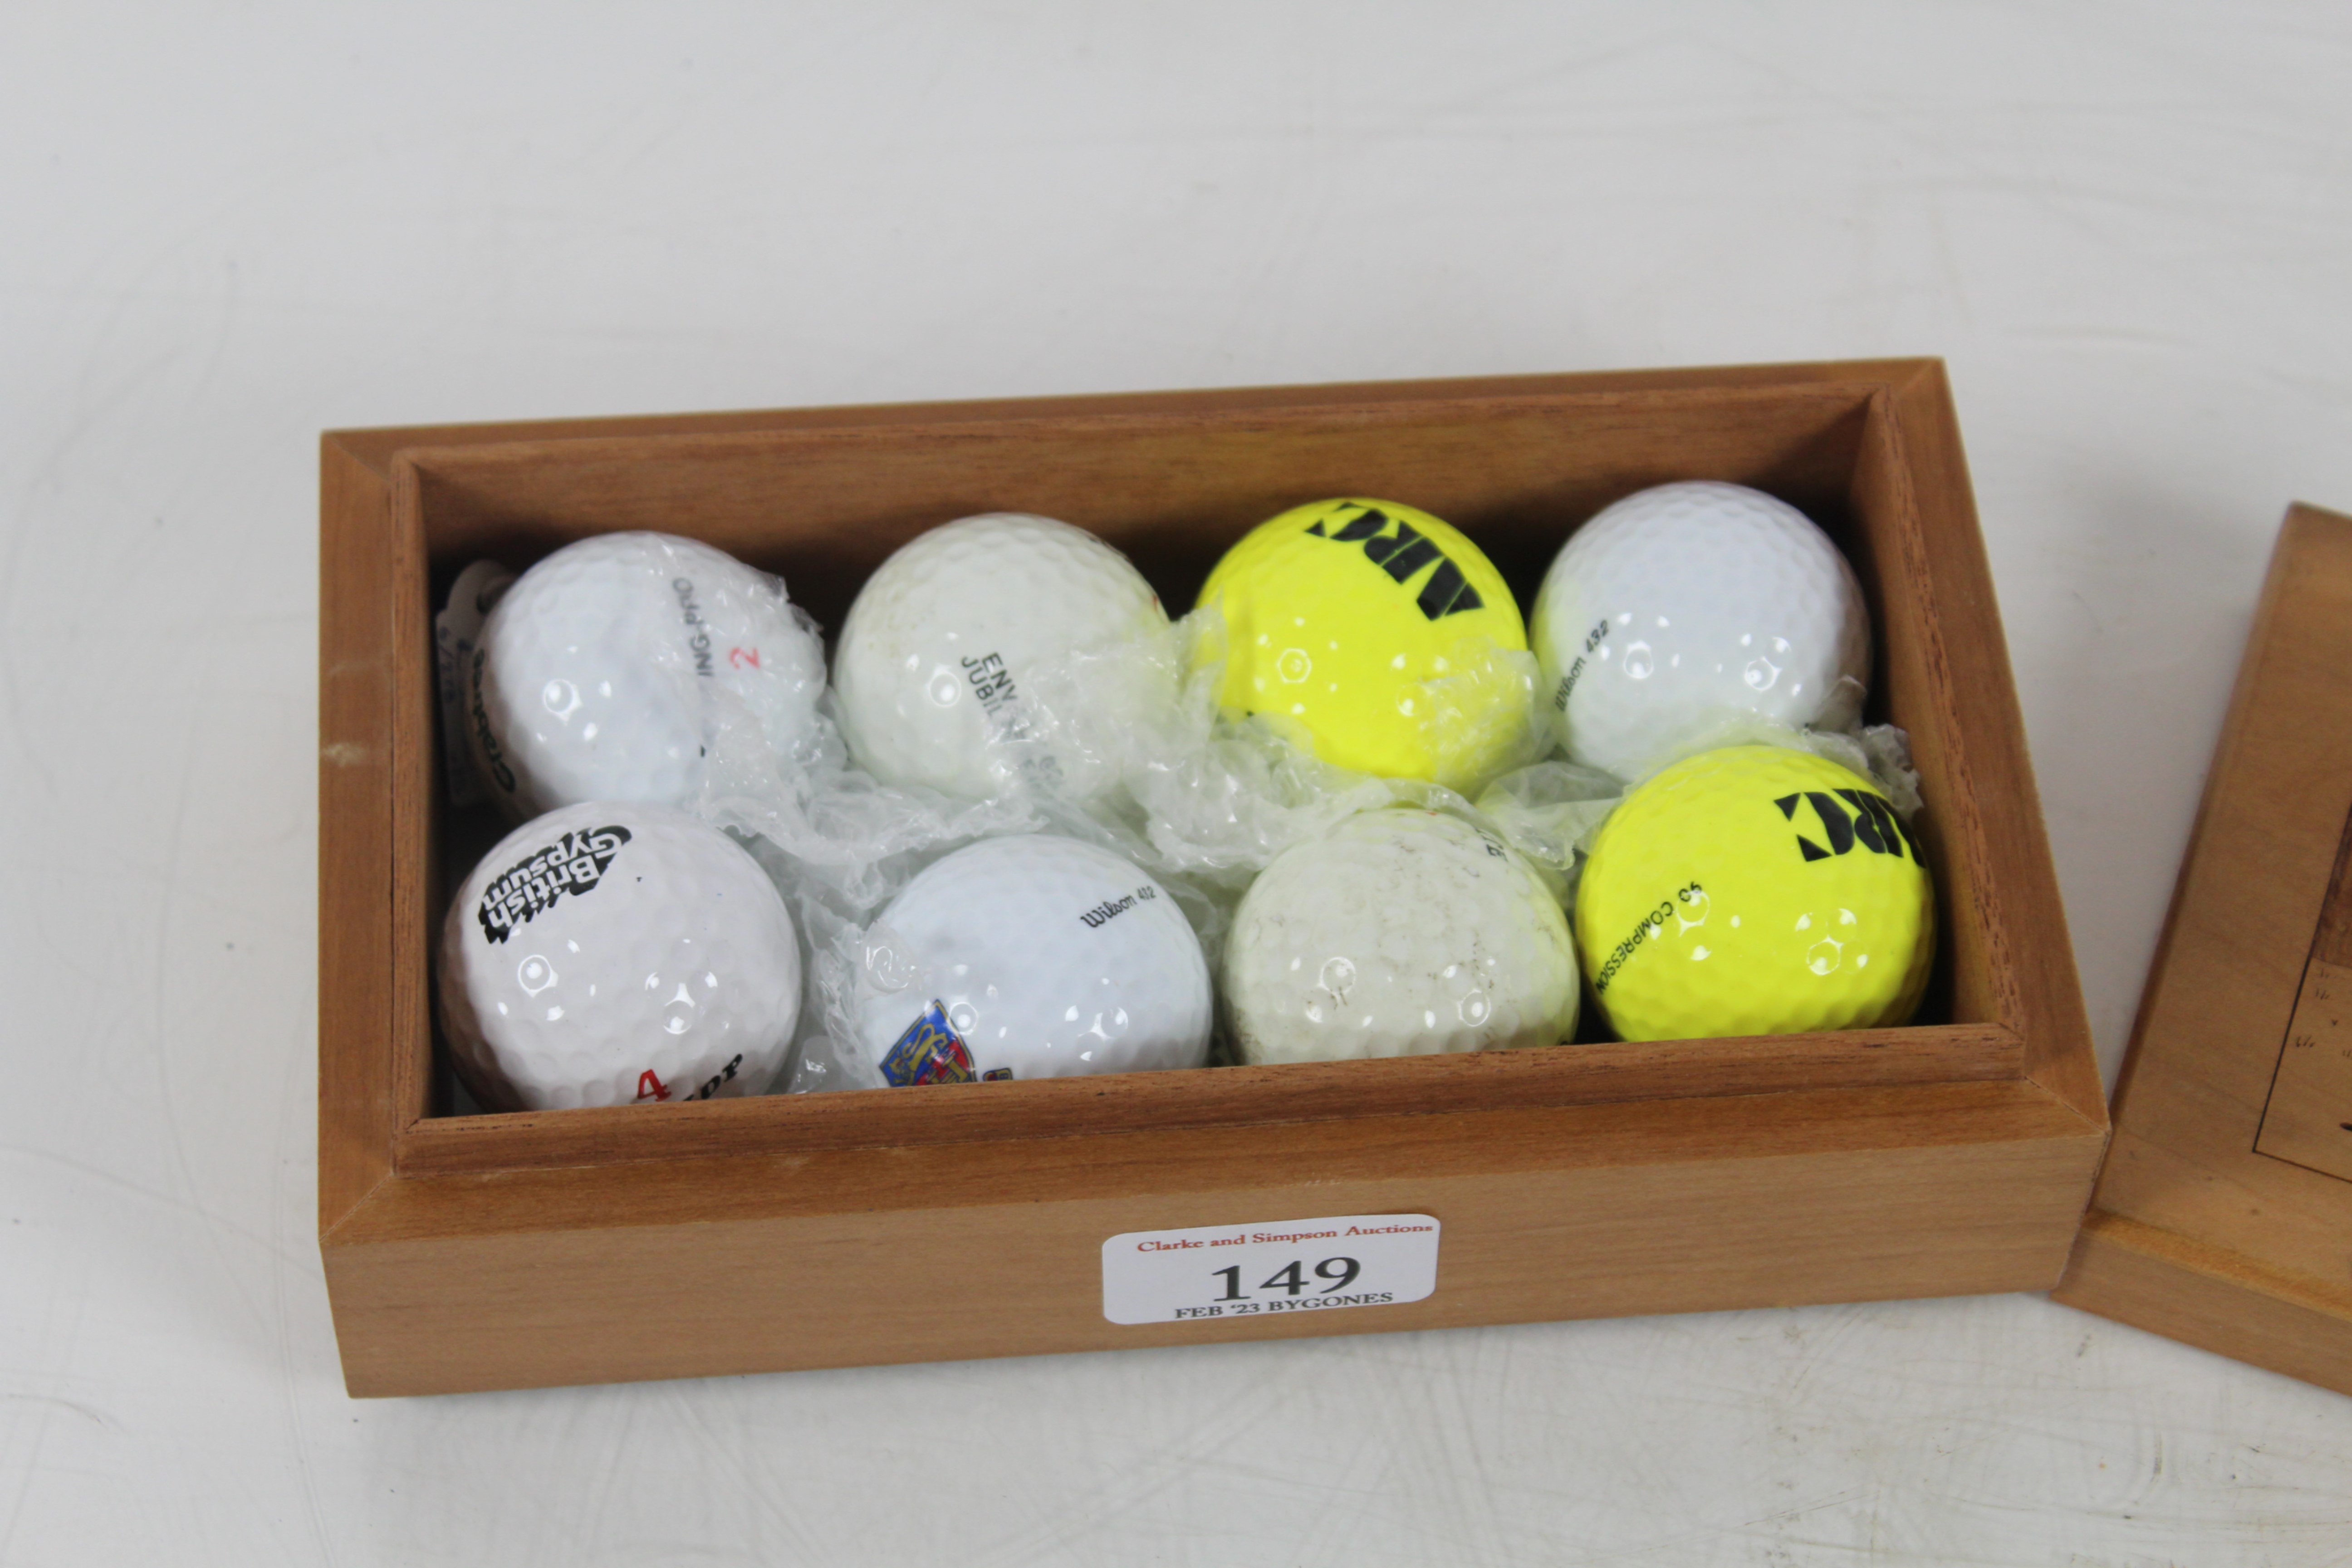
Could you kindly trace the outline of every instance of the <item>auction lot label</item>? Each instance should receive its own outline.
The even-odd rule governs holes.
[[[1118,1234],[1103,1243],[1103,1309],[1106,1319],[1123,1325],[1217,1320],[1397,1304],[1424,1300],[1435,1289],[1440,1221],[1426,1215],[1391,1213]]]

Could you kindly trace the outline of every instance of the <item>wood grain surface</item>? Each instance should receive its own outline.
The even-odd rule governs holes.
[[[1775,1092],[1796,1089],[1998,1080],[2022,1077],[2023,1051],[2015,1035],[1998,1026],[1952,1026],[1679,1042],[1670,1050],[1619,1042],[1475,1053],[1039,1079],[992,1085],[933,1085],[883,1093],[777,1095],[698,1103],[629,1107],[617,1118],[597,1109],[425,1118],[404,1128],[394,1147],[401,1174],[439,1174],[714,1154],[969,1142],[993,1139],[1423,1114],[1454,1110]]]
[[[330,437],[322,442],[319,715],[320,854],[318,867],[320,1009],[319,1211],[322,1232],[348,1214],[391,1172],[397,1132],[415,1119],[399,1101],[390,998],[394,985],[392,846],[394,831],[392,701],[395,682],[392,618],[399,598],[390,548],[389,477],[364,465]]]
[[[2311,947],[2257,1134],[2257,1152],[2352,1183],[2352,816],[2347,816],[2326,899]]]
[[[2058,1300],[2162,1335],[2348,1394],[2352,1389],[2352,1291],[2265,1267],[2249,1250],[2212,1246],[2095,1207],[2085,1220]]]
[[[2147,986],[2117,1099],[2115,1146],[2095,1192],[2094,1220],[2057,1294],[2065,1301],[2263,1364],[2352,1387],[2352,1170],[2342,1152],[2352,1114],[2336,1015],[2347,992],[2333,989],[2343,939],[2343,848],[2352,798],[2352,519],[2296,506],[2282,526],[2230,712]]]
[[[1368,1119],[1351,1121],[701,1160],[396,1182],[329,1238],[328,1268],[349,1387],[356,1394],[405,1394],[1585,1317],[2046,1288],[2073,1231],[2101,1138],[2066,1106],[2031,1083],[2014,1080]],[[1100,1315],[1100,1243],[1130,1230],[1393,1211],[1434,1214],[1445,1226],[1436,1294],[1418,1304],[1315,1315],[1123,1328]]]

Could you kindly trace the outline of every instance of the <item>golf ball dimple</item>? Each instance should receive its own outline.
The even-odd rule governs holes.
[[[518,828],[487,855],[459,888],[443,924],[437,997],[452,1064],[478,1100],[491,1110],[551,1110],[762,1093],[787,1059],[801,1001],[801,961],[794,928],[778,890],[748,852],[718,829],[671,809],[635,802],[590,802],[558,809]]]
[[[1384,776],[1424,778],[1469,791],[1519,757],[1529,733],[1532,672],[1508,656],[1527,652],[1526,628],[1509,588],[1475,543],[1437,518],[1399,502],[1342,499],[1299,506],[1262,523],[1226,552],[1203,585],[1199,604],[1223,616],[1223,640],[1206,639],[1196,657],[1225,658],[1219,701],[1233,715],[1268,715],[1328,763]]]
[[[1247,1062],[1287,1062],[1469,1051],[1559,1043],[1573,1035],[1580,982],[1569,925],[1557,900],[1517,853],[1455,816],[1410,808],[1386,808],[1347,818],[1325,837],[1284,850],[1252,884],[1239,908],[1223,963],[1224,990],[1236,1041]]]
[[[1570,538],[1551,564],[1537,597],[1531,630],[1552,722],[1571,760],[1630,778],[1706,739],[1727,719],[1748,714],[1784,725],[1841,727],[1858,718],[1872,660],[1868,612],[1853,569],[1822,531],[1795,507],[1739,485],[1705,481],[1667,484],[1630,495],[1596,514]]]
[[[884,783],[924,785],[964,798],[989,798],[1021,782],[1094,800],[1115,781],[1121,732],[1172,704],[1176,672],[1162,645],[1169,621],[1154,590],[1123,555],[1084,529],[1038,515],[992,512],[933,528],[899,549],[869,579],[852,605],[836,650],[834,676],[843,731],[856,763]]]
[[[1916,840],[1874,784],[1810,752],[1744,745],[1704,752],[1670,766],[1633,791],[1607,819],[1595,839],[1579,889],[1574,925],[1598,1006],[1621,1037],[1636,1040],[1774,1034],[1903,1025],[1916,1009],[1929,976],[1936,941],[1932,882]]]
[[[484,789],[513,820],[585,800],[628,800],[684,806],[699,796],[709,746],[719,725],[754,723],[770,751],[790,756],[814,738],[824,677],[823,648],[814,630],[794,614],[777,582],[706,544],[662,533],[625,532],[577,541],[534,564],[505,593],[484,624],[467,678],[467,738]]]
[[[856,1012],[859,1040],[887,1083],[897,1085],[997,1078],[1019,1079],[1199,1067],[1206,1061],[1213,1019],[1210,976],[1198,937],[1165,889],[1139,868],[1110,850],[1074,839],[1028,834],[982,840],[949,855],[918,874],[886,908],[868,934],[866,984]]]

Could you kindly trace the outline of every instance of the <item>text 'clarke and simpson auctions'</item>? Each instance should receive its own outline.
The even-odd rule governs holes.
[[[1262,1232],[1236,1233],[1229,1237],[1200,1239],[1150,1237],[1139,1243],[1136,1249],[1140,1252],[1171,1251],[1261,1243],[1283,1243],[1355,1237],[1433,1231],[1434,1226],[1427,1225],[1402,1224],[1384,1226],[1359,1226],[1351,1225],[1340,1229],[1296,1232]]]

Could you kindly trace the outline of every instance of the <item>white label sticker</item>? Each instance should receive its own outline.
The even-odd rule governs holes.
[[[1424,1300],[1435,1289],[1440,1221],[1426,1215],[1392,1213],[1118,1234],[1103,1243],[1103,1311],[1112,1323],[1139,1324],[1250,1317],[1404,1303]]]

